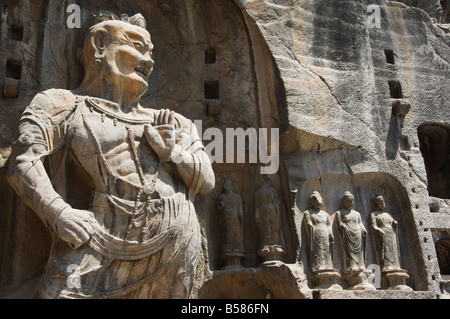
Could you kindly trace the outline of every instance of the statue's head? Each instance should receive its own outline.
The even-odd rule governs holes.
[[[223,183],[224,190],[228,191],[229,192],[233,191],[233,186],[232,182],[230,178],[226,178]]]
[[[341,205],[342,203],[343,208],[348,209],[349,209],[353,206],[354,202],[354,197],[350,192],[346,191],[343,196],[341,200]]]
[[[311,194],[310,199],[310,201],[312,208],[317,209],[321,208],[322,206],[322,198],[320,194],[316,191],[315,191]]]
[[[130,17],[123,15],[119,18],[113,14],[92,16],[91,26],[85,35],[83,56],[83,60],[86,74],[85,79],[101,78],[105,87],[118,86],[126,90],[130,90],[134,93],[141,96],[145,93],[148,88],[148,79],[153,69],[154,62],[152,58],[153,45],[151,41],[151,37],[149,33],[146,29],[146,23],[144,17],[140,14]]]
[[[383,210],[385,207],[385,202],[383,197],[381,196],[377,196],[374,201],[375,208],[379,210]]]

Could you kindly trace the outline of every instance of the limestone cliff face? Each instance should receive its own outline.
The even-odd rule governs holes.
[[[212,194],[197,199],[196,204],[204,226],[208,252],[204,262],[211,271],[219,271],[222,265],[220,254],[220,223],[215,205],[224,179],[229,176],[243,200],[246,255],[243,263],[246,268],[259,270],[227,274],[236,287],[247,281],[248,285],[237,294],[225,276],[208,283],[200,293],[202,297],[220,296],[265,297],[268,289],[273,297],[312,297],[307,287],[310,271],[302,219],[311,193],[318,190],[323,196],[325,209],[333,220],[343,193],[350,190],[355,196],[355,205],[367,226],[374,196],[384,195],[388,209],[399,222],[400,264],[410,273],[407,283],[414,291],[407,296],[415,298],[435,298],[449,291],[440,260],[450,236],[450,195],[448,146],[450,142],[450,39],[423,10],[392,1],[267,0],[223,0],[75,1],[81,6],[82,30],[67,28],[65,1],[4,1],[8,6],[7,20],[2,19],[2,28],[7,30],[0,44],[0,81],[3,91],[0,125],[1,164],[5,165],[14,136],[15,123],[36,92],[53,87],[75,89],[81,81],[84,72],[77,56],[83,29],[92,11],[104,10],[132,14],[139,12],[145,16],[155,47],[154,56],[156,63],[143,106],[171,108],[193,120],[202,120],[202,130],[217,128],[224,132],[228,128],[280,128],[281,171],[269,178],[282,199],[282,222],[286,253],[284,262],[288,265],[302,265],[298,273],[291,266],[265,272],[259,268],[257,228],[255,222],[255,195],[260,183],[259,165],[250,163],[213,163],[218,185]],[[16,198],[6,181],[2,168],[0,181],[1,199],[5,204],[0,217],[0,294],[9,296],[39,275],[46,261],[50,239],[48,232],[30,210]],[[337,235],[333,251],[336,269],[342,270],[340,241]],[[376,264],[376,258],[371,238],[367,238],[367,264]],[[379,12],[379,28],[370,25],[375,12]],[[383,297],[396,297],[395,292],[377,291]],[[344,291],[351,297],[370,297],[370,293],[354,294]],[[322,298],[333,297],[332,293],[322,290]],[[307,286],[297,286],[296,280],[305,282]],[[376,10],[368,10],[369,5],[377,5]]]
[[[417,147],[418,138],[415,131],[420,124],[429,121],[448,122],[447,113],[439,111],[448,105],[448,93],[443,87],[448,81],[449,39],[442,31],[430,22],[430,18],[421,10],[387,2],[379,2],[381,15],[380,28],[370,28],[367,22],[372,14],[365,9],[374,2],[355,2],[335,1],[331,3],[318,1],[284,1],[282,6],[263,4],[257,1],[248,1],[245,6],[262,33],[274,58],[285,90],[287,109],[285,120],[289,125],[309,133],[330,138],[355,147],[362,146],[367,150],[374,149],[379,156],[395,157],[395,149],[380,153],[386,143],[391,123],[392,102],[397,100],[411,104],[411,110],[404,120],[402,133],[407,136],[410,146]],[[389,81],[397,81],[401,87],[401,96],[392,96]],[[300,142],[298,148],[307,150],[318,146]],[[392,56],[392,62],[387,62],[388,56]],[[321,146],[322,151],[329,147]]]
[[[442,201],[429,196],[428,190],[435,186],[443,191],[436,197],[449,198],[448,187],[442,172],[434,173],[446,165],[448,139],[431,128],[442,125],[448,127],[450,111],[448,86],[450,82],[450,66],[449,37],[435,25],[423,10],[394,2],[376,1],[347,2],[343,1],[290,1],[276,2],[242,1],[243,6],[262,34],[273,57],[283,103],[278,105],[281,126],[286,128],[281,139],[281,147],[292,192],[297,194],[293,206],[304,211],[312,191],[319,189],[326,195],[324,201],[330,214],[338,208],[340,196],[345,189],[357,189],[361,197],[357,201],[361,211],[370,212],[371,206],[367,199],[377,193],[383,193],[388,196],[394,210],[406,217],[407,229],[414,229],[418,236],[408,241],[417,243],[407,249],[419,249],[418,240],[425,258],[423,264],[415,270],[423,275],[436,267],[426,256],[433,251],[433,241],[420,239],[425,236],[423,224],[445,224],[438,216],[429,213],[428,202],[439,202],[442,206],[441,212],[448,212],[448,206]],[[380,28],[370,28],[372,10],[367,7],[375,4],[379,6]],[[423,152],[432,152],[439,162],[432,170],[422,156]],[[425,146],[427,138],[434,141],[441,140],[440,147]],[[441,146],[445,155],[438,155]],[[440,238],[435,234],[434,242]],[[421,278],[416,276],[417,285]]]
[[[442,10],[441,4],[439,0],[402,0],[397,2],[405,3],[406,5],[416,7],[421,9],[428,13],[431,16],[429,17],[436,18],[436,20],[438,16]]]

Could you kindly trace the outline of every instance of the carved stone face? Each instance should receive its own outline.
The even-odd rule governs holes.
[[[232,192],[233,190],[233,186],[231,180],[228,178],[224,180],[223,186],[225,191]]]
[[[322,207],[322,200],[320,196],[316,194],[312,194],[310,198],[311,207],[314,209],[318,209]]]
[[[385,202],[383,197],[379,196],[375,199],[375,205],[377,209],[382,210],[385,208]]]
[[[114,25],[108,32],[109,39],[104,41],[104,47],[99,40],[98,49],[103,49],[103,59],[102,63],[103,75],[109,85],[115,86],[127,91],[138,95],[144,94],[148,87],[148,79],[153,69],[154,62],[152,58],[152,52],[153,46],[150,35],[146,29],[128,23],[116,21]]]
[[[342,199],[342,204],[343,208],[348,209],[349,209],[353,206],[354,202],[354,198],[353,195],[349,194],[346,194]]]

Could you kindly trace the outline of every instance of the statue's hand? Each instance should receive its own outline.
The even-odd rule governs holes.
[[[165,110],[164,109],[154,114],[155,118],[154,125],[147,125],[145,128],[145,134],[149,143],[152,148],[157,154],[160,159],[163,160],[170,158],[173,149],[175,145],[175,128],[174,124],[175,120],[173,111]]]
[[[61,213],[57,219],[56,224],[56,229],[58,234],[60,238],[68,243],[72,248],[76,249],[88,241],[93,233],[93,228],[91,224],[96,222],[95,218],[92,212],[83,210],[79,210],[71,208],[65,208]]]

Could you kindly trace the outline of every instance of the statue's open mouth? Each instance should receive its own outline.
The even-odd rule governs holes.
[[[150,68],[148,68],[144,66],[140,65],[142,66],[139,66],[135,67],[135,71],[143,77],[143,78],[148,79],[148,78],[150,75]]]

